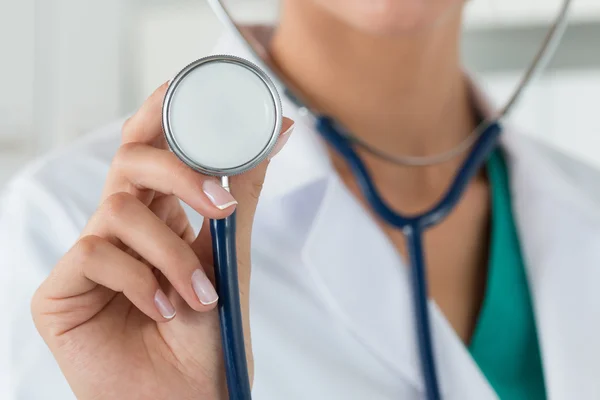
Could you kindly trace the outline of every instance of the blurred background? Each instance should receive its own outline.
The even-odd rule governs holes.
[[[82,134],[133,111],[151,91],[192,60],[208,54],[222,32],[222,28],[203,0],[0,0],[0,73],[2,77],[0,103],[0,186],[27,161],[72,141]],[[575,0],[575,9],[571,17],[572,25],[549,71],[532,89],[514,119],[524,132],[537,136],[580,157],[600,165],[600,120],[596,117],[600,106],[600,0]],[[466,14],[464,56],[467,67],[476,72],[495,100],[503,100],[512,89],[521,70],[536,49],[550,19],[557,10],[562,0],[470,0]],[[269,21],[276,13],[277,0],[230,0],[240,17],[252,21]]]

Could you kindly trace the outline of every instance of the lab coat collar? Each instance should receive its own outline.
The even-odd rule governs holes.
[[[592,168],[567,157],[531,139],[515,134],[505,136],[503,143],[507,153],[513,200],[513,209],[523,251],[536,320],[548,397],[554,399],[585,399],[600,398],[600,380],[597,375],[600,370],[600,342],[596,336],[600,326],[600,293],[597,286],[600,281],[600,199],[592,190],[599,187],[600,173]]]

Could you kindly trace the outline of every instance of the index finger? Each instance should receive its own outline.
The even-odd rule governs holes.
[[[122,131],[122,140],[123,144],[135,142],[147,144],[160,148],[166,148],[167,144],[163,134],[162,121],[162,106],[169,84],[164,83],[149,97],[135,114],[125,122]]]

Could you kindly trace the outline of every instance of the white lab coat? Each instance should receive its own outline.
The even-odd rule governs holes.
[[[379,400],[420,399],[422,394],[412,317],[409,281],[404,262],[371,217],[349,193],[330,165],[324,147],[311,127],[303,123],[292,103],[285,103],[285,114],[299,122],[288,144],[271,165],[256,217],[253,244],[253,271],[251,291],[251,320],[256,363],[255,400]],[[524,254],[538,329],[548,395],[551,400],[600,399],[600,172],[531,139],[507,130],[501,141],[507,156],[515,216]],[[119,144],[121,123],[116,123],[91,135],[71,147],[35,163],[14,179],[1,199],[0,219],[1,293],[9,303],[0,329],[9,335],[10,358],[3,361],[10,374],[9,400],[66,400],[73,397],[53,359],[36,332],[30,318],[29,301],[32,294],[57,261],[75,241],[97,204],[110,162]],[[466,349],[434,303],[430,304],[443,398],[455,400],[485,400],[497,398]],[[238,44],[219,51],[249,56]],[[200,226],[200,217],[190,212],[194,226]]]

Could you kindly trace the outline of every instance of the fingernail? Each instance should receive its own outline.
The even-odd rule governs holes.
[[[293,131],[296,124],[292,124],[285,132],[281,134],[270,155],[269,156],[269,160],[270,160],[276,156],[283,148],[287,142]]]
[[[218,296],[212,284],[205,274],[203,270],[197,269],[192,275],[192,285],[195,292],[200,302],[205,305],[209,305],[214,303],[218,301]]]
[[[203,191],[210,200],[218,209],[223,210],[234,205],[237,205],[238,203],[229,192],[225,189],[217,182],[213,180],[206,180],[203,184]]]
[[[154,299],[155,305],[158,310],[163,317],[167,319],[171,319],[175,317],[176,311],[174,307],[164,292],[160,288],[156,293]]]

